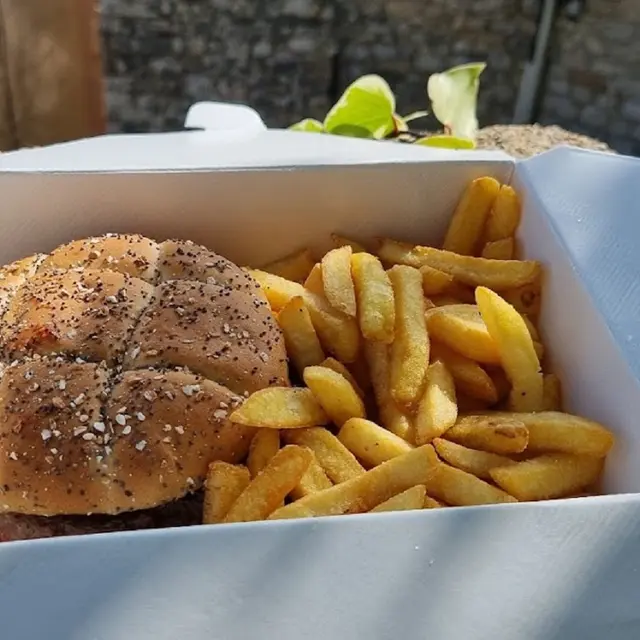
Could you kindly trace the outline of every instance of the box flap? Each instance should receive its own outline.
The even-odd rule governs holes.
[[[124,135],[107,135],[39,148],[25,149],[0,155],[0,172],[119,172],[188,171],[248,168],[279,168],[306,166],[438,161],[510,161],[510,156],[500,152],[455,151],[429,148],[387,141],[376,141],[283,130],[267,130],[257,113],[245,106],[214,103],[198,103],[189,110],[185,124],[191,131],[152,134]]]

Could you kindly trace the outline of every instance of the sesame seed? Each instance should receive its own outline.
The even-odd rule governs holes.
[[[105,301],[108,303],[116,304],[118,301],[117,297],[114,295],[110,295],[105,298]]]
[[[183,393],[187,396],[191,396],[195,393],[198,393],[200,390],[200,386],[199,384],[196,384],[192,385],[186,385],[182,387],[182,389]]]
[[[84,393],[80,393],[73,401],[73,402],[77,407],[77,405],[81,405],[85,400],[86,399],[86,395]]]
[[[52,437],[52,432],[48,429],[42,429],[41,432],[41,436],[43,441],[46,441]]]
[[[29,380],[33,377],[34,373],[32,370],[29,370],[25,372],[24,377],[25,380]]]
[[[83,434],[82,433],[82,438],[87,441],[90,441],[95,439],[96,438],[95,434],[88,432]]]
[[[219,410],[214,411],[213,416],[214,414],[214,418],[219,419],[223,419],[227,417],[227,411],[226,411],[222,409],[217,409]]]
[[[171,437],[169,436],[165,437],[164,437],[162,441],[165,443],[171,443]]]
[[[189,477],[187,477],[186,481],[188,485],[192,486],[195,485],[195,482],[193,478]]]
[[[78,356],[75,360],[76,364],[84,364],[85,362],[85,360],[79,357]]]
[[[51,448],[50,450],[51,454],[56,455],[58,454],[58,449],[56,448]]]
[[[139,354],[141,349],[138,345],[131,350],[131,357],[135,359]]]
[[[66,381],[64,380],[60,380],[58,384],[58,388],[61,390],[65,390],[66,388]]]
[[[106,428],[105,423],[100,421],[99,421],[93,423],[93,429],[100,432],[104,432]]]
[[[147,444],[145,440],[140,440],[142,441],[137,442],[135,446],[135,447],[138,451],[142,451],[146,447],[146,443]]]
[[[262,361],[266,363],[268,361],[269,357],[265,352],[260,352],[259,356]]]
[[[8,454],[8,456],[9,458],[17,462],[18,458],[17,454],[13,451]]]
[[[127,425],[123,428],[122,433],[124,435],[128,435],[131,433],[132,429],[133,428],[129,425]]]
[[[223,326],[223,331],[226,335],[227,334],[230,332],[230,327],[228,323],[224,323]]]
[[[143,393],[143,395],[144,399],[150,402],[153,402],[157,397],[157,395],[152,391],[148,390]]]
[[[146,417],[143,413],[139,412],[137,413],[136,414],[136,418],[141,422],[145,420],[146,418]]]
[[[185,434],[184,433],[184,428],[181,426],[179,425],[174,428],[177,433],[181,435]]]
[[[164,393],[166,397],[170,400],[174,400],[175,398],[175,396],[171,391],[167,390]]]
[[[124,426],[126,423],[126,416],[122,414],[117,414],[115,418],[115,420],[119,425]]]
[[[61,409],[65,407],[65,404],[62,398],[55,396],[52,400],[52,405],[57,408]]]
[[[86,432],[87,431],[87,427],[78,427],[74,429],[73,434],[74,436],[78,436]]]
[[[87,414],[83,414],[79,416],[79,421],[83,423],[88,421],[89,417]]]
[[[172,430],[172,426],[169,424],[165,424],[163,428],[164,431],[167,432]]]

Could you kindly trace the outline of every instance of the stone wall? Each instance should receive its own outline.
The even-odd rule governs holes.
[[[303,117],[322,117],[348,83],[363,73],[379,73],[387,79],[397,95],[401,113],[426,108],[426,80],[430,74],[458,63],[485,59],[489,65],[482,79],[479,113],[481,124],[508,123],[512,117],[523,66],[532,52],[540,0],[101,0],[103,37],[110,126],[113,131],[143,131],[179,128],[190,103],[208,99],[244,102],[255,107],[270,126],[285,126]],[[575,24],[562,15],[558,18],[551,50],[551,61],[542,90],[538,116],[541,122],[554,123],[604,139],[621,151],[640,154],[640,63],[640,12],[636,0],[588,0],[585,12]]]

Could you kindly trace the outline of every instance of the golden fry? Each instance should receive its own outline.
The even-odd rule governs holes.
[[[354,285],[351,273],[351,262],[352,250],[350,246],[345,246],[329,251],[322,259],[322,276],[324,292],[329,304],[335,309],[351,317],[356,317],[356,297]]]
[[[545,411],[562,411],[562,389],[560,379],[554,374],[547,374],[543,376],[543,403]]]
[[[543,381],[539,359],[537,355],[527,326],[519,313],[496,293],[479,286],[476,290],[476,298],[480,312],[490,334],[497,344],[503,366],[512,387],[510,398],[513,409],[517,411],[537,411],[543,409]]]
[[[377,258],[367,253],[360,253],[352,255],[351,264],[357,301],[358,317],[361,332],[365,339],[387,343],[392,343],[394,336],[395,318],[396,314],[393,289],[388,275]]]
[[[496,241],[514,236],[519,226],[521,218],[521,204],[518,196],[513,187],[506,185],[502,185],[489,214],[486,224],[484,236],[487,242]]]
[[[230,420],[238,424],[275,429],[293,429],[329,423],[329,418],[310,390],[305,388],[279,387],[270,387],[255,392],[238,408],[231,414]]]
[[[363,392],[354,376],[344,364],[333,358],[329,357],[320,363],[320,366],[330,369],[346,378],[358,395],[362,398],[364,397],[364,392]]]
[[[466,416],[459,418],[458,422],[443,435],[444,438],[470,448],[500,454],[520,453],[526,449],[529,439],[529,433],[527,427],[519,418],[512,414],[488,414],[486,415]]]
[[[425,384],[427,367],[429,360],[429,340],[427,332],[425,316],[425,305],[422,289],[422,276],[418,270],[404,265],[396,265],[388,272],[394,290],[396,309],[396,324],[395,337],[390,349],[390,376],[391,396],[400,406],[410,407],[419,401]]]
[[[333,483],[341,483],[363,474],[365,470],[356,459],[354,455],[328,430],[320,427],[288,432],[283,436],[288,443],[306,447],[314,453],[318,462]]]
[[[504,260],[490,260],[483,258],[461,255],[447,251],[423,246],[416,246],[387,239],[383,239],[379,251],[379,257],[384,263],[393,264],[403,264],[419,268],[426,265],[452,275],[458,282],[471,286],[483,286],[500,291],[517,288],[532,282],[538,278],[541,272],[540,262],[532,261]]]
[[[246,467],[231,464],[221,461],[215,461],[209,465],[206,479],[203,510],[203,524],[216,524],[222,522],[232,505],[249,484],[251,479],[249,471]]]
[[[423,291],[426,296],[438,295],[444,293],[454,282],[453,277],[449,274],[426,265],[419,268],[422,275]]]
[[[288,356],[300,374],[309,366],[316,365],[324,360],[324,353],[310,316],[302,297],[294,297],[284,306],[277,317],[278,323],[283,333]]]
[[[428,366],[425,390],[415,417],[415,441],[417,445],[427,444],[444,433],[455,424],[458,414],[454,381],[452,376],[443,363],[438,360]]]
[[[557,498],[571,495],[593,485],[599,479],[604,463],[603,459],[589,456],[580,456],[568,454],[549,454],[521,462],[512,466],[492,469],[490,473],[492,478],[496,484],[521,501],[531,501]]]
[[[432,442],[439,457],[451,466],[455,467],[482,479],[491,481],[490,470],[497,467],[504,467],[517,463],[507,457],[492,453],[468,448],[448,440],[437,438]]]
[[[308,367],[304,370],[303,377],[305,383],[334,424],[340,428],[348,419],[355,417],[365,418],[365,409],[363,401],[354,388],[344,376],[331,369],[321,366]]]
[[[292,298],[302,296],[304,297],[305,291],[304,287],[298,283],[286,279],[280,276],[260,270],[252,269],[248,272],[260,285],[263,292],[272,308],[277,311],[281,310]]]
[[[515,257],[515,241],[513,237],[509,237],[498,240],[487,242],[484,247],[481,254],[482,258],[497,260],[513,260]]]
[[[247,460],[247,467],[252,478],[265,468],[269,461],[277,452],[280,448],[280,438],[279,431],[275,429],[259,429],[252,439]]]
[[[274,261],[263,267],[262,270],[273,274],[294,282],[303,283],[308,276],[315,263],[312,253],[309,249],[303,249],[281,259]]]
[[[443,243],[443,249],[463,255],[474,255],[482,236],[487,218],[494,202],[500,190],[500,184],[492,177],[483,177],[472,181],[468,186],[462,196],[453,215]]]
[[[413,426],[409,418],[395,403],[391,396],[389,384],[390,363],[389,348],[385,344],[377,342],[366,342],[364,350],[371,377],[372,384],[377,404],[381,422],[387,429],[396,435],[408,441],[413,440]]]
[[[438,463],[436,471],[425,481],[427,492],[451,506],[466,506],[518,502],[515,498],[508,493],[491,485],[471,474],[443,463]]]
[[[438,501],[431,497],[427,495],[425,495],[425,497],[423,507],[425,509],[442,508],[444,505]]]
[[[457,390],[471,397],[491,405],[496,403],[498,399],[498,394],[494,383],[488,373],[479,365],[475,362],[453,351],[440,343],[433,341],[431,345],[431,361],[442,360],[453,377]]]
[[[318,462],[314,454],[312,454],[312,460],[308,468],[300,480],[298,484],[289,494],[292,499],[296,500],[310,494],[329,488],[333,485],[323,469]]]
[[[412,450],[412,446],[400,437],[368,420],[352,418],[343,425],[338,434],[338,439],[367,467],[373,467]]]
[[[415,485],[426,484],[439,464],[433,447],[425,445],[388,461],[348,481],[338,484],[331,488],[305,497],[279,509],[271,515],[270,519],[276,519],[302,517],[314,517],[367,512],[379,504]]]
[[[348,363],[355,361],[358,355],[360,344],[360,336],[357,321],[335,310],[329,305],[324,297],[305,291],[303,297],[310,314],[312,322],[324,349],[333,355],[341,362]]]
[[[233,504],[224,518],[224,522],[243,522],[263,520],[276,510],[286,497],[298,484],[311,463],[312,455],[308,449],[295,446],[285,446],[271,459],[267,465],[250,483]]]
[[[424,507],[426,490],[424,485],[416,485],[392,497],[370,510],[371,513],[413,510],[421,509]]]
[[[596,457],[605,457],[611,449],[615,441],[612,432],[597,422],[569,414],[553,411],[542,411],[529,413],[497,413],[490,416],[500,419],[514,419],[523,423],[528,430],[529,438],[527,450],[534,452],[559,452],[580,455],[588,455]]]
[[[490,334],[477,306],[466,304],[459,304],[448,306],[438,307],[427,314],[427,326],[429,335],[433,340],[437,340],[466,357],[479,362],[490,364],[500,364],[501,361],[496,342]]]
[[[324,288],[322,272],[322,267],[320,263],[316,263],[311,270],[308,276],[304,282],[304,288],[311,293],[324,297]]]
[[[366,248],[361,244],[353,240],[335,233],[331,234],[331,238],[333,245],[337,248],[345,246],[351,247],[353,253],[361,253],[366,252]]]
[[[520,313],[534,319],[538,317],[540,312],[542,294],[540,273],[535,279],[530,282],[514,288],[509,288],[501,292],[501,296]]]

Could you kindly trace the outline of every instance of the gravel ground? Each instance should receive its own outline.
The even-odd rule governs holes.
[[[502,150],[517,158],[532,156],[560,145],[570,145],[586,149],[616,153],[604,143],[586,136],[567,131],[557,126],[542,126],[536,125],[494,125],[480,130],[477,137],[478,148],[485,149],[497,149]]]

